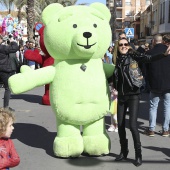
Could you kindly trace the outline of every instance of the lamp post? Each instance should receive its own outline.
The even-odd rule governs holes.
[[[112,0],[114,1],[109,4],[111,14],[111,18],[110,23],[112,31],[112,41],[115,41],[116,39],[116,4],[115,0]]]

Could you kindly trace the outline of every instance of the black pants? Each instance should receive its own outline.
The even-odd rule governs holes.
[[[139,106],[139,100],[140,96],[138,95],[130,95],[128,96],[118,96],[118,110],[117,115],[118,127],[118,131],[120,140],[120,144],[123,144],[124,141],[126,141],[125,121],[125,119],[127,107],[129,107],[129,123],[130,131],[131,131],[134,142],[134,145],[135,149],[138,148],[142,147],[141,146],[140,138],[138,128],[137,121]]]
[[[8,80],[11,75],[11,73],[1,72],[0,73],[0,77],[4,85],[5,90],[4,94],[4,98],[3,107],[5,108],[9,106],[9,101],[11,93],[11,92],[8,85]]]

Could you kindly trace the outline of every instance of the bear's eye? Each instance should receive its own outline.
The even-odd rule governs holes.
[[[94,27],[97,28],[97,24],[93,24]]]
[[[73,24],[73,28],[77,28],[77,24]]]

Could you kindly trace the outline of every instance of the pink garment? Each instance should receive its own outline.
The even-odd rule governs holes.
[[[6,170],[8,168],[17,166],[20,162],[20,159],[16,151],[13,143],[11,139],[0,138],[0,169],[2,170]]]
[[[5,17],[2,23],[2,34],[5,35],[6,35],[6,31],[7,23],[7,17]]]

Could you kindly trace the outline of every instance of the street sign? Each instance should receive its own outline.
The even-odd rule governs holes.
[[[126,34],[127,37],[130,38],[134,38],[134,28],[125,28],[125,30],[124,30]]]

